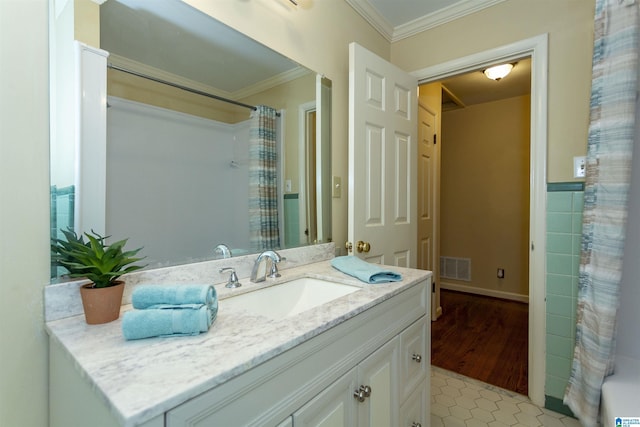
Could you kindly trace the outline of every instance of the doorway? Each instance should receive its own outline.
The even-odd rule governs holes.
[[[545,355],[545,298],[545,259],[544,254],[545,238],[546,188],[546,137],[547,123],[546,119],[547,103],[547,34],[518,42],[413,72],[421,84],[439,81],[451,76],[482,68],[493,64],[511,61],[530,56],[532,60],[531,83],[531,107],[529,205],[529,265],[527,285],[529,289],[528,340],[528,360],[529,374],[528,383],[529,397],[538,405],[544,405]],[[439,283],[436,283],[436,298],[439,297]]]
[[[482,69],[457,75],[429,85],[442,90],[440,144],[434,144],[440,151],[440,230],[439,249],[442,255],[439,260],[442,318],[432,327],[432,356],[434,365],[527,395],[527,338],[529,196],[530,110],[530,57],[517,60],[511,73],[499,81],[490,80],[483,74]],[[515,342],[513,337],[518,337],[518,351],[509,351]],[[443,290],[465,293],[460,296]],[[509,360],[497,360],[499,354]]]

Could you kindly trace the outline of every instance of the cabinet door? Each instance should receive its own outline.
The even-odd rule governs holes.
[[[427,317],[424,316],[406,329],[400,335],[400,379],[401,401],[404,401],[412,392],[427,376],[430,365],[430,337],[428,326]]]
[[[430,420],[429,406],[430,393],[429,386],[429,381],[425,378],[419,386],[403,404],[400,409],[400,418],[399,427],[425,427],[429,426]]]
[[[356,387],[356,367],[351,370],[293,414],[293,427],[352,427],[356,425],[356,420],[354,391]]]
[[[358,426],[387,427],[394,425],[398,417],[397,382],[397,368],[398,336],[377,350],[358,365],[358,380],[357,387],[371,387],[370,395],[362,402],[358,404]]]

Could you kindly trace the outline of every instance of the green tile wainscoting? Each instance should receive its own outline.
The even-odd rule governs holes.
[[[60,238],[64,237],[60,229],[74,228],[75,188],[73,185],[61,188],[57,188],[56,184],[50,187],[50,211],[51,237]],[[51,268],[51,278],[55,278],[62,274],[67,272],[63,267],[55,267],[52,263]]]
[[[571,411],[562,402],[571,370],[575,337],[576,311],[579,267],[581,247],[582,217],[584,197],[584,183],[549,183],[547,187],[546,276],[546,367],[545,390],[545,408],[572,416]]]

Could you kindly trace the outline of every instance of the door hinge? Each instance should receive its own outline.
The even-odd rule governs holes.
[[[434,282],[432,282],[432,293],[435,293],[436,289],[436,283]]]
[[[437,143],[437,134],[434,134],[433,137],[433,144],[436,145]]]

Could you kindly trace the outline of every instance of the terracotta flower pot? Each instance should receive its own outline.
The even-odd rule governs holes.
[[[116,281],[117,285],[103,288],[92,288],[92,283],[82,286],[80,290],[86,321],[89,324],[99,324],[111,322],[119,318],[120,310],[124,288],[124,281]]]

